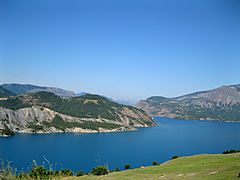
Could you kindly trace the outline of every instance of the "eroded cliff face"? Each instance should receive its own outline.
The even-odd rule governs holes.
[[[101,118],[80,118],[67,115],[54,111],[48,108],[37,106],[32,106],[32,107],[17,109],[19,110],[13,110],[5,108],[0,108],[0,135],[12,135],[12,133],[42,133],[65,132],[76,132],[87,133],[102,132],[106,132],[127,131],[136,130],[135,126],[136,127],[147,127],[155,125],[154,121],[144,113],[140,111],[136,111],[126,108],[118,114],[121,121],[117,121],[109,119]],[[56,117],[59,119],[56,122]]]

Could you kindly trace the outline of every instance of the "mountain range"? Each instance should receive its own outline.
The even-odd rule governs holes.
[[[174,98],[168,98],[160,96],[154,96],[147,99],[139,101],[136,106],[140,109],[144,110],[147,113],[151,116],[158,116],[172,118],[181,119],[204,120],[213,120],[236,121],[240,121],[240,84],[236,84],[238,85],[223,86],[212,90],[206,91],[197,92]]]
[[[106,132],[123,131],[136,130],[136,127],[145,127],[154,126],[155,122],[143,111],[133,107],[119,104],[102,96],[84,93],[79,96],[75,96],[75,93],[57,88],[51,88],[45,87],[39,88],[38,86],[28,85],[12,84],[6,85],[0,86],[1,97],[0,100],[0,135],[4,136],[7,135],[11,135],[15,133],[39,133],[62,132],[84,132],[88,133],[95,132]]]
[[[224,86],[211,90],[197,92],[174,98],[168,98],[160,96],[154,96],[147,99],[139,101],[135,107],[127,105],[120,104],[107,97],[85,93],[75,94],[74,92],[52,87],[44,87],[27,84],[4,84],[0,86],[0,135],[11,135],[15,133],[39,133],[62,132],[102,132],[125,131],[134,130],[138,127],[150,127],[156,124],[150,116],[158,116],[178,119],[209,120],[240,121],[240,84],[236,85]]]

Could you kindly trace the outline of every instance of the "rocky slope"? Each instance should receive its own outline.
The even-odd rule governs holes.
[[[0,99],[0,135],[11,135],[16,132],[37,133],[64,132],[109,132],[116,131],[135,130],[135,127],[147,127],[155,125],[155,122],[143,111],[130,106],[121,105],[111,101],[101,96],[88,94],[78,97],[74,97],[66,99],[61,98],[50,92],[39,92],[21,95]]]
[[[236,121],[240,121],[240,85],[223,86],[209,91],[198,92],[190,94],[175,98],[168,98],[157,96],[148,98],[147,100],[143,100],[137,103],[137,107],[143,110],[152,116],[159,116],[180,119],[185,119],[208,120],[215,120]]]
[[[51,92],[58,96],[65,98],[66,97],[71,97],[75,96],[75,93],[71,91],[65,90],[59,88],[51,87],[43,87],[34,85],[26,84],[19,84],[13,83],[11,84],[6,84],[0,85],[4,88],[18,95],[23,94],[29,93],[42,91]]]

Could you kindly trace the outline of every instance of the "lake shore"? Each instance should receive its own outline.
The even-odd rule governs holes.
[[[53,164],[57,164],[59,169],[60,164],[64,165],[61,167],[77,171],[80,169],[84,171],[89,171],[98,164],[108,164],[110,169],[119,168],[123,168],[124,165],[129,163],[134,168],[141,166],[149,166],[152,161],[156,161],[161,163],[166,161],[175,155],[182,156],[205,153],[220,153],[228,149],[240,149],[240,143],[238,139],[240,135],[240,123],[235,123],[217,122],[209,121],[205,123],[202,121],[185,121],[163,118],[154,118],[158,125],[148,128],[137,128],[137,130],[120,132],[116,131],[99,133],[95,132],[88,133],[72,132],[51,133],[39,134],[18,133],[8,138],[0,138],[0,143],[2,158],[10,160],[15,168],[27,170],[33,159],[40,163],[44,161],[43,156],[50,160]]]
[[[24,130],[13,133],[16,134],[32,134],[32,135],[36,134],[40,135],[41,134],[61,134],[68,133],[85,134],[102,133],[106,133],[121,132],[125,132],[136,131],[138,130],[134,127],[120,127],[122,128],[112,129],[108,129],[100,128],[97,130],[86,129],[80,128],[69,128],[65,130],[67,131],[63,131],[55,129],[54,129],[50,131],[41,131],[33,132],[30,130]],[[14,136],[12,135],[8,135],[2,134],[1,133],[0,138],[2,137],[4,138]]]

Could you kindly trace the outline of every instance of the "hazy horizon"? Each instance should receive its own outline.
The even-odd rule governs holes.
[[[135,101],[156,95],[168,97],[175,97],[198,91],[214,89],[223,85],[240,84],[240,78],[240,22],[240,2],[236,0],[204,0],[194,1],[188,0],[184,1],[172,0],[171,2],[163,0],[143,1],[112,1],[108,0],[100,1],[55,0],[51,1],[43,0],[34,2],[29,0],[21,1],[13,0],[11,1],[0,1],[0,60],[0,84],[7,83],[18,83],[57,87],[77,92],[86,92],[103,95],[118,100],[128,100]]]

